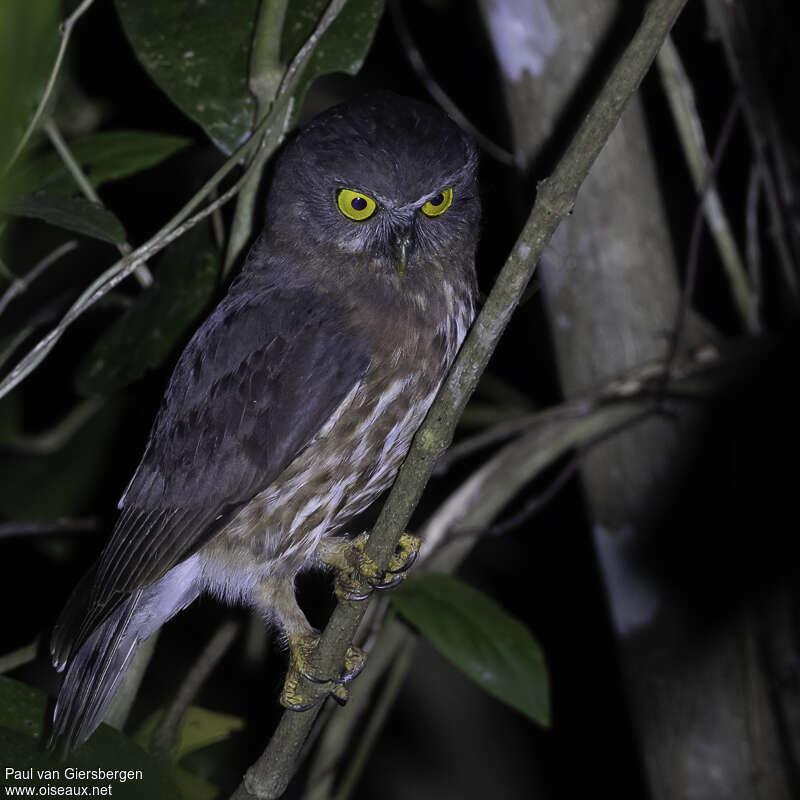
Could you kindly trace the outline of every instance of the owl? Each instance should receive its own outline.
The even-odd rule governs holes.
[[[290,670],[281,700],[289,708],[308,707],[297,686],[318,637],[295,599],[295,577],[308,569],[352,566],[364,536],[351,540],[343,526],[370,505],[391,483],[472,321],[476,294],[474,260],[480,218],[476,150],[470,139],[440,110],[407,98],[381,92],[336,106],[312,120],[280,153],[268,193],[265,226],[228,293],[193,336],[175,367],[140,463],[120,501],[117,525],[96,564],[77,587],[53,631],[53,664],[65,674],[55,708],[51,748],[65,753],[84,742],[99,724],[139,644],[205,591],[228,603],[248,605],[281,632],[290,649]],[[369,594],[343,580],[347,596],[357,599]],[[345,677],[357,671],[359,659],[355,655]]]

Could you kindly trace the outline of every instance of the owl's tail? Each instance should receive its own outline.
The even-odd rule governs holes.
[[[52,732],[46,748],[62,759],[88,739],[101,722],[140,644],[198,596],[199,592],[195,580],[185,580],[185,561],[155,583],[131,594],[71,653],[70,639],[85,613],[87,594],[91,587],[91,574],[78,586],[54,631],[52,646],[54,664],[59,671],[66,669],[54,711]]]

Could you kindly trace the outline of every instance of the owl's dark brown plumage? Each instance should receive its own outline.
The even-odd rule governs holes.
[[[67,750],[82,743],[98,725],[138,643],[204,591],[257,608],[291,637],[313,632],[294,598],[294,579],[299,572],[318,565],[343,525],[389,487],[473,317],[474,255],[479,217],[475,147],[446,116],[422,103],[382,93],[335,107],[312,121],[281,153],[268,197],[266,226],[229,293],[195,334],[176,366],[142,461],[122,499],[118,523],[95,568],[79,586],[55,629],[52,645],[55,665],[66,673],[55,711],[53,743]],[[342,188],[374,200],[375,210],[367,220],[350,219],[336,202]],[[445,197],[452,188],[452,204],[440,213]]]

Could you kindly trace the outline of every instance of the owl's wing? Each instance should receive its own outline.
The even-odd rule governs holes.
[[[210,540],[242,505],[268,486],[307,445],[364,374],[369,360],[367,346],[326,297],[308,288],[268,287],[257,292],[240,280],[191,340],[178,362],[141,463],[121,501],[121,515],[96,567],[77,589],[54,633],[52,645],[55,664],[60,667],[102,621],[131,593],[154,582]]]

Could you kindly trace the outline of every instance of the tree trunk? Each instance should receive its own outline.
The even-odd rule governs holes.
[[[582,461],[581,478],[592,523],[595,545],[620,649],[630,713],[637,732],[652,799],[713,800],[789,799],[775,727],[766,699],[765,679],[756,652],[753,624],[746,610],[707,630],[701,644],[687,632],[687,617],[679,598],[641,568],[635,553],[658,543],[654,537],[678,533],[672,511],[697,450],[703,419],[698,413],[676,420],[655,418],[596,447]],[[558,231],[539,269],[562,390],[568,399],[633,366],[665,356],[679,300],[680,287],[639,98],[633,100],[582,188],[573,215]],[[480,0],[502,75],[518,164],[531,164],[549,148],[575,109],[570,106],[603,75],[598,69],[619,19],[614,0],[529,0]],[[684,339],[689,346],[703,343],[702,325],[693,320]],[[528,33],[515,40],[515,31]]]

